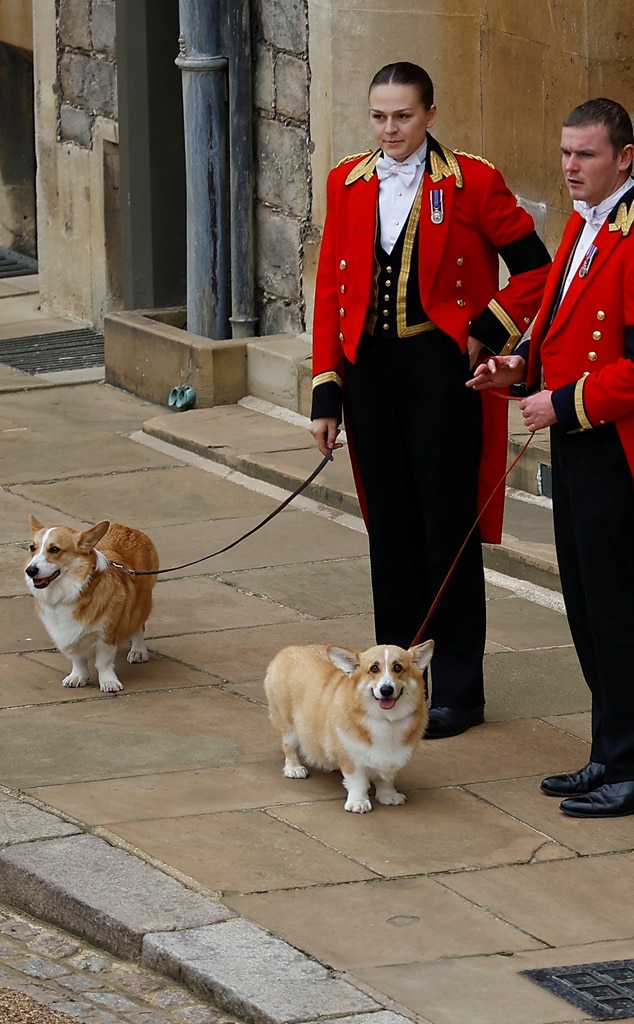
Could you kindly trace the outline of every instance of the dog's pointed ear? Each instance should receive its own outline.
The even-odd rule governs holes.
[[[39,521],[32,513],[29,518],[31,534],[33,536],[39,531],[43,529],[43,525]]]
[[[348,676],[352,675],[359,667],[360,663],[360,655],[358,651],[340,647],[328,646],[328,656],[331,662]]]
[[[423,672],[431,661],[434,649],[434,640],[429,640],[424,643],[415,647],[408,649],[414,664]]]
[[[102,521],[79,534],[77,545],[78,549],[84,551],[92,550],[98,542],[106,533],[110,525],[109,521]]]

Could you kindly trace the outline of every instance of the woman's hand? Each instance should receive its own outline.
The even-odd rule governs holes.
[[[505,387],[524,380],[526,364],[524,359],[518,355],[509,356],[492,356],[477,366],[474,371],[473,377],[466,382],[468,387],[472,387],[476,390],[484,390],[495,387]]]
[[[320,452],[324,455],[335,450],[343,447],[343,443],[335,441],[340,431],[338,420],[333,417],[316,418],[311,422],[310,431],[317,445]]]

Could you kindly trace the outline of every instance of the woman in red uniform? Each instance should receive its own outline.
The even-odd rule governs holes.
[[[313,382],[312,433],[322,454],[335,450],[343,412],[358,492],[368,530],[377,641],[410,646],[478,510],[505,469],[507,404],[464,387],[483,348],[490,353],[508,353],[537,312],[550,260],[529,215],[521,209],[498,171],[483,159],[448,150],[428,133],[436,118],[432,83],[425,69],[405,61],[384,66],[375,76],[369,90],[370,122],[378,149],[343,161],[329,174],[327,211],[317,276],[313,341]],[[486,627],[484,578],[480,537],[475,533],[469,543],[429,625],[428,635],[435,640],[428,738],[454,735],[484,721],[483,657]],[[500,541],[502,494],[481,525],[483,540]],[[499,255],[511,273],[506,287],[499,289]]]

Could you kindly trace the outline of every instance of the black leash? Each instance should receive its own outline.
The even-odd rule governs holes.
[[[253,534],[267,524],[285,508],[289,505],[291,501],[302,493],[306,488],[321,472],[332,458],[332,453],[329,452],[317,467],[303,483],[268,515],[251,529],[235,540],[224,547],[200,558],[177,566],[152,571],[144,570],[134,570],[112,561],[108,563],[128,575],[141,576],[158,575],[164,573],[177,571],[197,564],[226,552]]]

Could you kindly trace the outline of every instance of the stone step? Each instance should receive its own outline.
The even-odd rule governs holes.
[[[148,435],[253,478],[293,492],[319,464],[320,458],[308,430],[308,419],[293,411],[250,396],[235,405],[166,413],[146,421],[142,430]],[[511,487],[507,492],[503,541],[501,545],[485,545],[485,563],[487,568],[550,589],[559,590],[559,578],[554,550],[550,503],[547,498]],[[303,494],[335,510],[356,516],[360,514],[347,453],[342,449]],[[547,455],[538,449],[536,455],[545,459]]]

